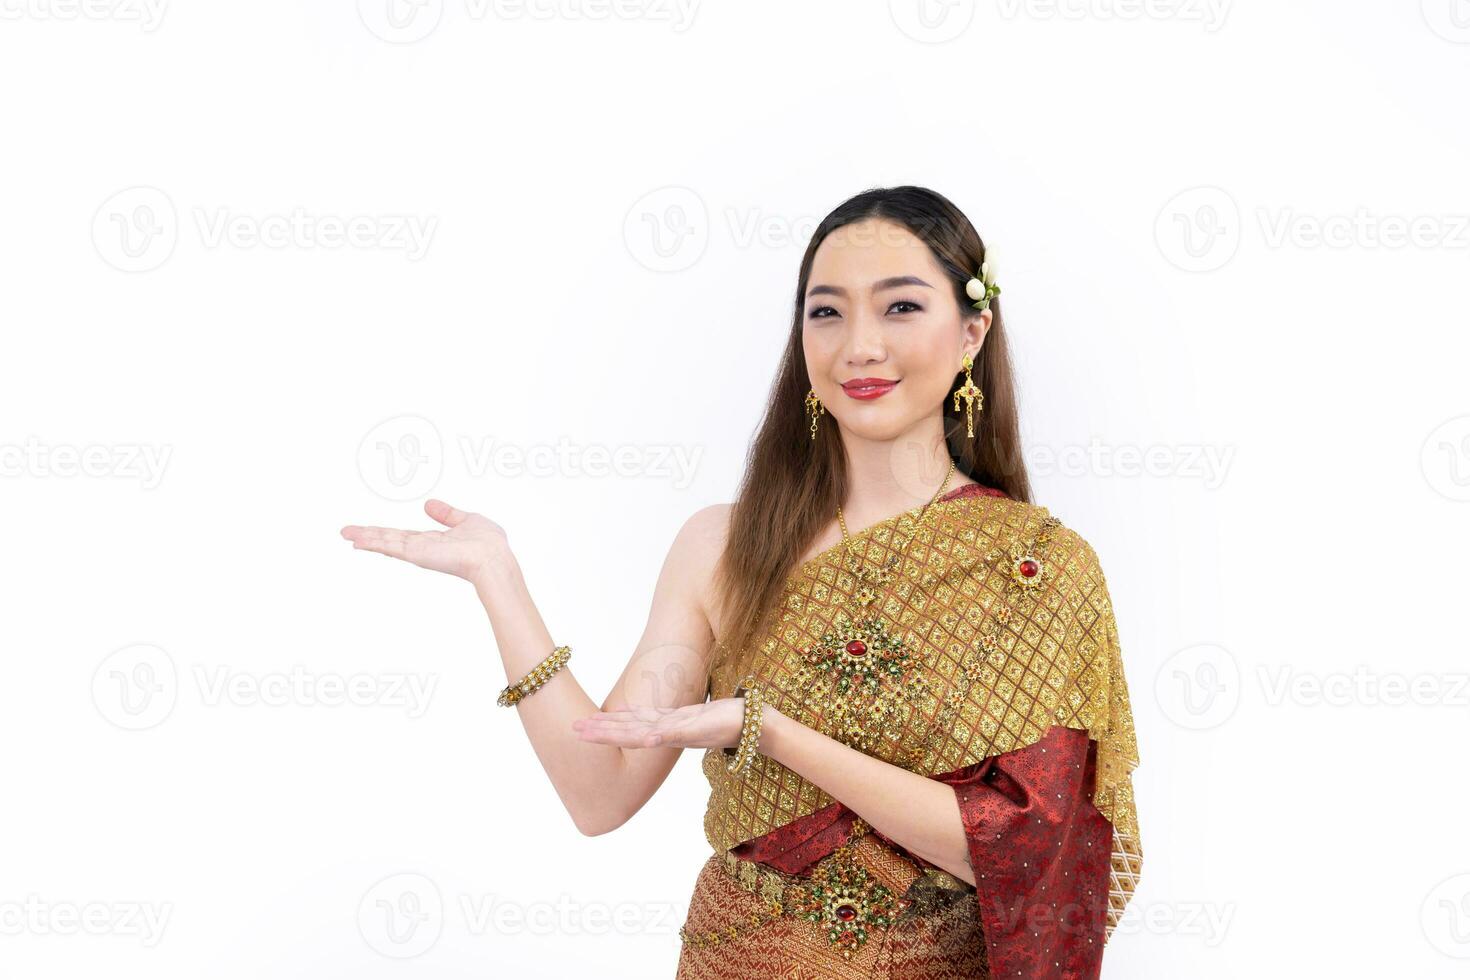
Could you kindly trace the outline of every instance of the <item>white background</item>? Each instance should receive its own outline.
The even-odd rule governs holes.
[[[574,646],[573,673],[599,703],[640,635],[655,578],[676,529],[699,506],[730,499],[786,333],[801,247],[826,211],[866,187],[918,182],[953,198],[997,251],[1037,498],[1098,549],[1117,609],[1143,758],[1135,776],[1146,859],[1142,885],[1105,961],[1108,978],[1463,976],[1470,956],[1470,860],[1460,763],[1470,708],[1463,623],[1470,472],[1467,312],[1470,7],[1462,0],[1367,4],[1170,0],[746,3],[488,6],[473,0],[340,3],[1,0],[3,357],[0,361],[0,586],[4,635],[0,725],[8,778],[0,815],[0,976],[32,978],[671,977],[683,915],[706,850],[698,753],[687,753],[654,801],[612,836],[579,837],[497,691],[506,681],[485,617],[467,584],[354,550],[337,535],[346,522],[428,527],[421,500],[435,494],[504,523],[555,640]],[[268,694],[294,673],[315,683],[366,683],[368,703],[325,704],[314,688]],[[415,933],[386,933],[383,904],[420,901]],[[562,447],[560,462],[523,473],[514,456]],[[591,469],[590,453],[622,451],[622,473]],[[331,226],[355,220],[357,240],[334,244]],[[432,684],[416,705],[397,683]]]

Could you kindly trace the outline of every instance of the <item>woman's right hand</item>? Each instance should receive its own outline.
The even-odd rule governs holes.
[[[473,583],[496,560],[507,553],[506,535],[503,528],[483,515],[459,510],[441,500],[431,499],[424,504],[425,513],[449,530],[415,531],[381,527],[349,525],[341,528],[341,536],[353,542],[354,550],[368,550],[404,560],[421,567],[457,576]]]

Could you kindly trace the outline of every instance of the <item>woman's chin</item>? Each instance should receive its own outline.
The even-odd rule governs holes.
[[[895,412],[878,410],[858,412],[856,416],[843,421],[842,427],[846,434],[858,439],[874,442],[903,441],[906,434],[912,430],[913,420],[899,417]]]

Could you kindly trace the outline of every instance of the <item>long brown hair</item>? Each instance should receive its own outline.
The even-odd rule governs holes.
[[[827,215],[817,227],[801,261],[790,334],[762,421],[750,447],[740,488],[732,508],[726,544],[716,572],[716,589],[722,605],[723,636],[719,638],[715,658],[741,658],[773,612],[799,559],[847,496],[847,463],[835,422],[827,413],[819,417],[817,438],[813,442],[804,400],[811,385],[804,359],[802,341],[806,289],[815,253],[824,239],[839,227],[874,218],[898,223],[926,243],[951,280],[955,301],[965,313],[972,309],[964,288],[984,257],[984,243],[968,218],[948,198],[921,186],[869,189],[846,200]],[[943,404],[945,438],[957,471],[1018,500],[1030,503],[1030,486],[1021,456],[1014,381],[999,297],[991,299],[992,322],[971,373],[985,400],[972,439],[949,398]],[[961,385],[964,372],[957,372],[951,391]]]

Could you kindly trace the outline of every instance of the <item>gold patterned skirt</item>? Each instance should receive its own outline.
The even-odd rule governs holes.
[[[867,836],[821,860],[808,875],[789,875],[725,852],[712,855],[700,871],[681,936],[684,941],[676,976],[680,980],[731,980],[781,978],[944,980],[990,978],[975,889],[937,869],[923,870],[877,838]]]

